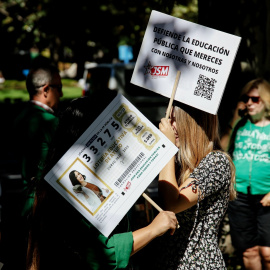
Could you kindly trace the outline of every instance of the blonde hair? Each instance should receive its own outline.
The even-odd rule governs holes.
[[[176,126],[179,138],[179,150],[177,155],[177,159],[180,167],[179,169],[178,182],[179,185],[185,181],[206,155],[212,151],[221,150],[219,132],[219,124],[217,115],[214,115],[183,104],[174,107]],[[235,186],[235,167],[230,156],[224,152],[230,161],[231,173],[230,199],[234,199],[236,195]]]
[[[249,93],[252,89],[257,89],[260,97],[263,102],[265,106],[265,115],[269,120],[270,116],[270,83],[264,79],[260,78],[258,78],[248,82],[243,88],[241,93],[241,97],[242,96]]]

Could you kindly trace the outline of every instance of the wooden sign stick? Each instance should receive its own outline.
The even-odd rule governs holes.
[[[162,208],[159,207],[147,194],[143,193],[142,196],[153,206],[160,212],[163,211]],[[180,226],[178,222],[177,223],[177,228],[180,228]]]
[[[181,72],[179,71],[177,71],[177,73],[174,85],[171,96],[168,107],[166,113],[166,119],[168,119],[170,115],[172,105],[175,95],[179,80]]]
[[[175,95],[179,80],[181,72],[179,71],[177,71],[177,73],[174,85],[171,96],[169,104],[167,110],[166,115],[166,119],[168,119],[170,114],[172,105]],[[154,207],[160,212],[163,211],[162,208],[159,207],[147,194],[143,193],[142,196]],[[177,228],[179,228],[180,227],[178,223]]]
[[[142,196],[153,206],[160,212],[163,211],[149,196],[147,194],[143,193]]]

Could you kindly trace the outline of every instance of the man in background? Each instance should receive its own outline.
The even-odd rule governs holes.
[[[17,224],[10,224],[7,234],[8,245],[6,251],[8,260],[2,269],[12,269],[16,270],[25,269],[24,261],[26,257],[28,228],[29,222],[34,201],[35,190],[33,186],[40,180],[49,149],[51,143],[58,124],[58,119],[55,115],[59,105],[60,99],[63,95],[61,78],[58,70],[55,66],[46,64],[34,67],[29,73],[26,80],[26,86],[30,99],[15,120],[13,132],[16,158],[17,158],[21,167],[22,183],[22,191],[17,195],[21,198],[16,198],[20,203],[18,211]]]
[[[61,78],[58,69],[51,65],[34,68],[30,71],[26,80],[26,86],[30,97],[30,101],[19,115],[15,121],[15,132],[16,144],[20,147],[21,165],[21,172],[25,190],[26,192],[26,201],[22,211],[22,215],[27,215],[28,211],[31,209],[34,198],[34,194],[31,182],[39,180],[45,163],[51,141],[53,137],[58,123],[58,118],[54,115],[57,109],[61,98],[63,96]]]

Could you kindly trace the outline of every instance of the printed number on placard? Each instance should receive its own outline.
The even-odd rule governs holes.
[[[115,123],[115,121],[114,121],[111,123],[112,127],[116,128],[115,129],[116,131],[119,127],[119,124]]]
[[[115,122],[114,120],[111,124],[111,126],[115,128],[115,130],[118,130],[119,128],[119,124],[115,123]],[[108,128],[103,132],[103,133],[108,135],[109,137],[110,139],[112,135],[111,134]]]
[[[97,141],[100,145],[101,146],[106,146],[106,142],[107,143],[105,139],[100,137],[99,138],[98,136]],[[96,155],[98,152],[98,148],[93,145],[92,145],[88,148]],[[104,130],[103,134],[107,135],[110,139],[112,136],[112,135],[109,129],[108,128]],[[117,124],[114,120],[111,124],[112,127],[116,130],[120,129],[119,128],[119,124]],[[91,160],[91,157],[85,154],[84,153],[83,158],[88,162],[92,161]]]
[[[91,157],[85,154],[84,153],[83,158],[84,158],[88,161],[86,162],[90,162],[91,158]]]
[[[102,139],[100,136],[97,140],[99,143],[100,141],[101,146],[104,146],[106,142],[103,140]]]
[[[92,146],[91,145],[90,150],[91,150],[95,153],[93,154],[97,154],[98,150],[96,147]]]

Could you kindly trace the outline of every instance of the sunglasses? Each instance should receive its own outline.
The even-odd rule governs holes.
[[[56,88],[60,93],[62,90],[62,84],[59,85],[49,84],[49,87]],[[36,86],[36,88],[40,88],[45,86],[47,84]]]
[[[253,103],[259,103],[260,99],[260,97],[252,96],[244,95],[241,100],[245,103],[246,103],[250,100],[248,99],[251,99]]]

